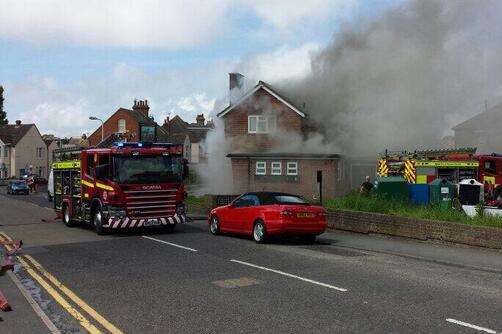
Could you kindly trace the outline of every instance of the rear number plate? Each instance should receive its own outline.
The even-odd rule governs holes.
[[[161,223],[159,219],[148,219],[144,224],[144,226],[153,226],[160,225]]]
[[[310,213],[298,213],[297,216],[299,218],[313,218],[314,216],[314,214]]]

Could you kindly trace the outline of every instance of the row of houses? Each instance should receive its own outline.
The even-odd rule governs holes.
[[[46,178],[48,175],[49,167],[52,161],[52,153],[54,149],[58,147],[58,142],[49,138],[44,139],[35,124],[23,124],[19,120],[14,123],[0,126],[0,178],[19,177],[28,174],[34,174]]]

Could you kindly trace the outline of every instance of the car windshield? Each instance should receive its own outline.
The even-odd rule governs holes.
[[[298,196],[292,195],[275,195],[274,198],[279,204],[308,204],[305,200]]]
[[[154,183],[160,183],[181,182],[182,178],[182,159],[178,157],[164,156],[119,156],[113,158],[113,180],[119,183],[139,184]]]
[[[14,186],[24,186],[26,185],[26,181],[13,181],[11,184]]]

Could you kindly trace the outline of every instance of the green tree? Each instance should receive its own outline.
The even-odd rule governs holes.
[[[4,110],[4,99],[3,94],[4,90],[2,86],[0,86],[0,125],[4,125],[8,124],[8,121],[6,113]]]

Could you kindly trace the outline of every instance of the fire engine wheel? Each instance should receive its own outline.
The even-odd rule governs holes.
[[[255,222],[253,230],[253,239],[258,243],[265,243],[267,239],[266,227],[265,226],[264,222],[260,220],[259,220]]]
[[[210,225],[210,230],[211,234],[216,235],[218,235],[220,232],[220,224],[218,219],[216,216],[212,216],[211,218]]]
[[[64,204],[63,207],[63,222],[67,227],[71,227],[75,226],[74,222],[71,219],[70,215],[70,211],[67,204]]]
[[[95,210],[93,216],[93,222],[94,228],[96,232],[98,235],[102,235],[106,234],[106,230],[103,226],[103,214],[100,206],[97,206]]]

